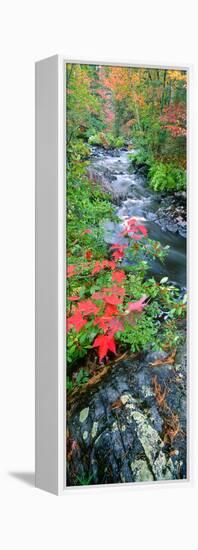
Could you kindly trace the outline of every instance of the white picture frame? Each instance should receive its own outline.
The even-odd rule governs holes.
[[[65,166],[66,150],[66,74],[65,67],[66,63],[76,63],[80,62],[68,60],[62,56],[55,56],[36,62],[36,86],[35,90],[36,102],[36,302],[35,306],[36,322],[36,403],[35,407],[36,417],[36,487],[60,495],[69,489],[66,485],[66,393],[65,389],[66,381],[65,309],[65,261],[66,239],[65,235],[66,217],[66,170]],[[188,471],[187,481],[190,481],[190,467],[189,394],[190,382],[189,377],[190,361],[188,352]],[[188,72],[188,99],[189,95],[190,66],[162,66],[166,69],[182,69]],[[151,63],[125,63],[126,66],[161,68]],[[189,105],[188,107],[188,175],[189,171]],[[114,63],[100,63],[106,65],[117,65]],[[95,64],[96,62],[85,62]]]

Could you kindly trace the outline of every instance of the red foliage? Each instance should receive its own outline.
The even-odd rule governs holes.
[[[127,305],[127,310],[128,312],[132,312],[136,311],[138,312],[142,312],[144,308],[147,304],[146,302],[147,296],[144,295],[144,296],[137,301],[133,302],[129,302]]]
[[[80,312],[78,312],[72,316],[68,318],[67,323],[67,327],[69,331],[73,326],[74,326],[77,332],[88,322],[85,320]]]
[[[111,319],[111,317],[109,316],[104,315],[101,317],[96,317],[94,320],[94,325],[96,325],[105,332],[107,332],[109,324],[109,322]]]
[[[105,293],[109,292],[117,294],[121,296],[124,296],[125,294],[125,289],[122,287],[115,285],[111,286],[113,287],[105,287],[102,289]]]
[[[99,311],[99,307],[95,304],[89,299],[87,300],[86,300],[79,302],[77,307],[78,311],[84,314],[84,315],[97,314]]]
[[[127,249],[127,245],[126,244],[122,245],[118,243],[114,243],[111,247],[111,249],[116,249],[120,251],[123,251],[126,247]]]
[[[116,352],[116,347],[114,339],[114,337],[110,335],[100,335],[98,336],[97,336],[93,343],[93,347],[99,347],[98,352],[100,362],[107,354],[109,350],[110,351],[115,354]]]
[[[119,331],[123,331],[124,329],[124,327],[121,321],[119,320],[114,317],[110,320],[108,328],[108,333],[109,335],[113,335],[117,332]]]
[[[77,332],[87,323],[86,316],[93,315],[94,317],[93,324],[105,333],[99,334],[95,339],[92,345],[94,348],[98,348],[98,353],[100,362],[107,355],[109,351],[116,353],[116,349],[115,345],[114,336],[116,332],[125,330],[123,324],[119,318],[121,314],[118,309],[117,306],[123,303],[123,299],[125,295],[125,288],[119,284],[126,280],[125,270],[118,270],[114,271],[116,267],[116,262],[112,260],[103,259],[95,261],[91,274],[94,275],[107,268],[112,270],[112,283],[118,283],[111,286],[102,288],[100,291],[93,292],[91,299],[82,300],[77,296],[70,296],[68,301],[79,302],[73,307],[74,313],[68,320],[68,331],[74,326]],[[136,218],[130,218],[125,223],[125,228],[122,233],[137,240],[147,236],[147,229],[142,225],[138,225]],[[137,301],[128,303],[126,311],[124,315],[130,317],[130,313],[135,312],[142,312],[147,303],[146,301],[147,297],[144,296]],[[111,248],[113,250],[112,255],[116,261],[121,259],[124,257],[124,250],[129,246],[125,244],[114,243]],[[69,276],[75,275],[77,267],[71,264],[68,268]],[[85,253],[85,258],[90,261],[92,257],[92,251],[88,249]],[[97,300],[102,301],[99,307],[91,300]],[[85,232],[90,233],[90,230],[85,230]],[[85,264],[86,269],[89,264]]]
[[[120,298],[114,294],[110,294],[112,295],[105,296],[104,299],[107,304],[113,305],[117,305],[122,303],[122,299],[120,296]]]
[[[68,278],[72,276],[76,273],[76,266],[74,265],[68,265],[67,270],[67,274]]]
[[[112,257],[113,256],[115,260],[119,260],[123,258],[124,256],[124,252],[119,250],[116,250],[116,251],[112,253]]]
[[[92,251],[88,250],[87,250],[85,254],[85,258],[88,260],[91,260],[93,253],[92,255]]]
[[[186,107],[183,103],[179,103],[177,104],[172,104],[169,106],[164,108],[163,113],[163,114],[160,118],[161,122],[164,123],[164,128],[165,128],[171,133],[172,137],[175,137],[186,136]]]
[[[123,270],[119,270],[121,271],[116,271],[112,273],[112,281],[121,282],[125,279],[126,279],[126,276]]]
[[[102,292],[98,291],[100,292],[95,292],[92,294],[92,298],[96,300],[102,300],[104,297],[104,292]]]
[[[108,268],[113,270],[114,268],[115,270],[116,265],[114,261],[104,260],[102,262],[96,261],[94,265],[94,267],[92,271],[92,275],[93,275],[100,272],[103,269]]]
[[[129,237],[134,239],[135,240],[139,240],[143,237],[146,237],[148,233],[146,227],[137,223],[137,219],[135,218],[131,218],[127,220],[126,220],[124,229],[120,234],[123,236],[129,236]]]
[[[110,316],[119,314],[119,312],[117,308],[114,304],[107,304],[105,309],[104,314],[106,316]]]

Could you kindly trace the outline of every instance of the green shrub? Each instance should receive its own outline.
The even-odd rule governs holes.
[[[102,145],[101,133],[94,133],[96,134],[91,135],[88,140],[88,143],[91,145]]]
[[[118,137],[116,137],[112,134],[107,132],[106,137],[109,147],[114,148],[120,148],[124,146],[124,138],[122,136]]]
[[[124,138],[120,136],[121,137],[116,137],[111,133],[109,133],[105,134],[104,132],[100,132],[94,134],[89,137],[88,142],[91,145],[96,145],[100,146],[100,145],[106,148],[120,148],[124,146]]]
[[[129,157],[131,161],[131,167],[132,169],[142,165],[144,165],[148,166],[148,168],[150,167],[153,161],[153,157],[146,151],[145,150],[141,150],[130,154]]]
[[[78,161],[83,160],[88,158],[90,154],[90,147],[81,139],[72,140],[68,145],[67,148],[67,158],[68,162],[71,158],[74,163],[74,160]]]
[[[184,190],[186,186],[186,175],[185,170],[181,168],[177,168],[175,165],[171,164],[159,163],[155,162],[149,169],[149,176],[150,184],[151,188],[157,191],[162,191],[166,190],[171,191],[177,190],[176,191]]]

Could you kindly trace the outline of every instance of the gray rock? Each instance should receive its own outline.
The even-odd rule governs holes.
[[[68,444],[67,479],[68,485],[75,485],[87,483],[99,484],[148,481],[186,478],[186,472],[186,359],[185,348],[181,347],[174,365],[163,364],[155,367],[149,365],[157,359],[165,359],[168,354],[162,351],[150,352],[143,359],[121,361],[111,368],[104,379],[94,388],[79,396],[69,412],[67,429],[69,433]],[[171,422],[178,417],[180,428],[173,441],[166,439],[164,430],[167,426],[171,430]],[[165,391],[166,401],[166,407],[160,407],[156,399],[153,380],[155,376],[162,393]]]

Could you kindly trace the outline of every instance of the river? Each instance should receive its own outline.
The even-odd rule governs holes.
[[[130,168],[131,164],[130,155],[132,151],[119,150],[115,151],[106,151],[101,148],[92,148],[91,170],[97,177],[98,181],[104,180],[106,189],[110,191],[113,196],[113,200],[116,205],[116,213],[120,220],[120,223],[115,223],[110,221],[105,224],[105,239],[107,243],[124,242],[119,234],[123,226],[123,222],[128,218],[135,217],[147,227],[149,238],[158,241],[164,246],[170,247],[164,264],[157,260],[149,265],[152,273],[157,279],[163,276],[168,276],[171,283],[177,284],[181,288],[186,286],[186,239],[177,232],[173,232],[168,230],[163,230],[159,224],[153,221],[155,212],[163,205],[164,199],[161,194],[156,193],[149,188],[146,177],[136,173],[131,173]]]

